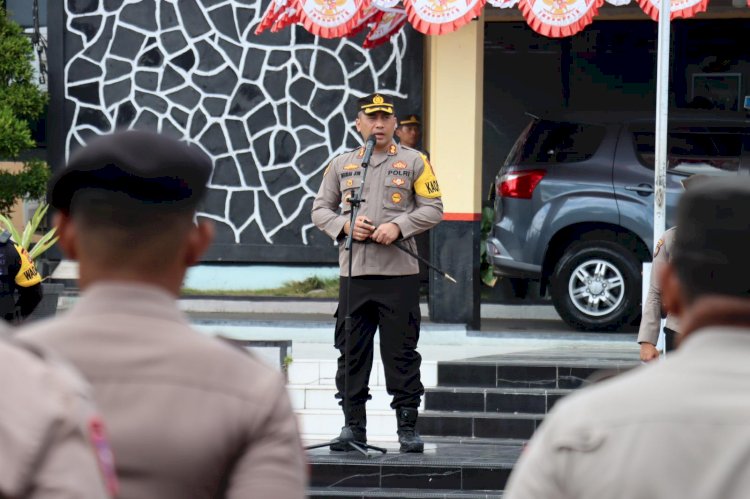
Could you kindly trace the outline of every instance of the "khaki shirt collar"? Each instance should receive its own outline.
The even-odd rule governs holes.
[[[107,281],[94,284],[87,288],[70,312],[74,316],[87,316],[111,314],[125,314],[139,316],[144,316],[188,324],[188,318],[179,310],[176,298],[166,291],[154,285],[130,282]]]

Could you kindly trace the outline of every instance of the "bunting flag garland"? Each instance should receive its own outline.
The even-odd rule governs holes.
[[[357,35],[370,25],[376,24],[383,15],[383,11],[376,7],[373,3],[364,8],[356,24],[346,36],[349,37],[353,37]]]
[[[407,14],[402,10],[394,10],[382,12],[376,24],[368,34],[363,43],[363,47],[367,49],[372,49],[389,41],[392,36],[402,29],[407,20]]]
[[[518,4],[519,0],[487,0],[487,3],[495,7],[503,9],[512,8]]]
[[[670,5],[670,20],[677,18],[688,18],[706,10],[708,5],[708,0],[671,0]],[[655,21],[658,21],[659,17],[660,4],[659,0],[637,0],[642,10]],[[750,1],[748,3],[750,6]]]
[[[259,34],[268,29],[275,32],[295,23],[301,23],[307,31],[324,38],[351,37],[360,33],[366,28],[371,28],[362,45],[366,48],[376,47],[386,42],[408,22],[418,31],[427,35],[440,35],[454,31],[480,15],[486,3],[496,8],[507,9],[518,5],[526,21],[533,30],[545,36],[557,38],[575,35],[591,23],[605,1],[615,7],[630,4],[632,0],[271,0],[254,33]],[[708,0],[671,0],[670,19],[691,17],[707,10]],[[660,0],[636,0],[641,9],[654,20],[658,22]],[[403,1],[403,10],[396,6]],[[750,8],[750,0],[745,1]]]
[[[604,0],[520,0],[519,7],[526,21],[533,30],[545,36],[556,38],[571,36],[579,32],[592,22]]]
[[[364,5],[362,0],[297,0],[297,8],[301,22],[307,31],[323,38],[343,37],[350,33],[357,24]]]
[[[399,4],[399,0],[372,0],[372,5],[381,10],[386,10],[394,8]]]
[[[417,31],[429,35],[437,35],[452,32],[471,21],[475,17],[479,16],[487,0],[404,0],[408,20]]]
[[[285,11],[287,2],[286,0],[272,0],[269,4],[258,26],[255,31],[255,35],[259,35],[274,24],[281,14]]]
[[[287,7],[277,18],[274,22],[270,30],[271,32],[275,33],[287,27],[300,21],[300,17],[298,11],[293,7]]]

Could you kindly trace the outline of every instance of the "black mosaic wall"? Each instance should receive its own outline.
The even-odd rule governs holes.
[[[354,99],[377,90],[394,94],[404,112],[420,111],[422,104],[422,48],[420,36],[409,30],[396,36],[392,42],[370,52],[360,48],[363,34],[354,39],[325,40],[314,37],[301,28],[291,28],[279,33],[253,34],[268,2],[252,0],[144,0],[137,2],[118,0],[70,0],[49,3],[51,119],[51,163],[58,169],[70,152],[94,136],[120,128],[153,129],[188,140],[202,147],[216,162],[208,196],[200,215],[216,222],[218,238],[207,259],[217,261],[335,262],[337,254],[329,238],[310,224],[310,209],[325,166],[333,156],[360,143],[353,125]]]

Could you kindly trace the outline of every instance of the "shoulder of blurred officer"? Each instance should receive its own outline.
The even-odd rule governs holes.
[[[54,497],[105,498],[116,492],[116,479],[103,435],[96,435],[100,442],[92,439],[92,424],[98,421],[86,384],[70,367],[44,356],[27,346],[12,343],[0,338],[0,377],[3,381],[3,394],[0,398],[0,439],[3,443],[0,451],[2,466],[0,470],[0,496],[38,498]]]

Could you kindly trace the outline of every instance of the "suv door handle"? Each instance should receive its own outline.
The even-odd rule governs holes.
[[[653,187],[649,184],[642,183],[637,186],[625,186],[625,189],[631,191],[635,192],[641,196],[645,196],[650,195],[654,193]]]

